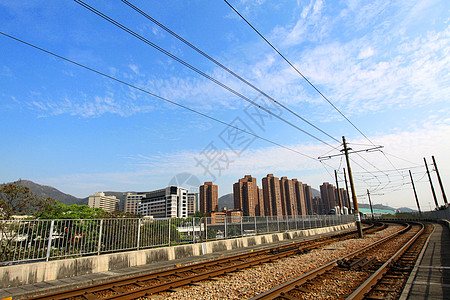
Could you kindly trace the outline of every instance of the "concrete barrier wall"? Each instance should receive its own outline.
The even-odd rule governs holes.
[[[312,236],[349,229],[355,227],[354,223],[347,224],[329,227],[254,236],[192,244],[150,249],[77,258],[17,265],[0,267],[0,288],[6,288],[41,282],[62,279],[82,275],[91,274],[150,264],[163,261],[169,261],[187,257],[193,257],[241,248],[247,248],[258,245],[310,236]]]
[[[438,220],[438,224],[439,223],[443,225],[450,231],[450,222],[449,220],[441,219],[442,220]]]

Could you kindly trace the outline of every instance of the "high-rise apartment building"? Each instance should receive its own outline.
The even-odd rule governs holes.
[[[212,211],[213,212],[217,212],[219,211],[218,202],[218,186],[213,184],[211,183],[213,182],[205,182],[204,185],[200,185],[200,212],[210,215]]]
[[[323,214],[321,213],[323,209],[322,206],[322,201],[320,197],[316,196],[312,199],[312,203],[314,214]]]
[[[284,187],[286,180],[287,182],[287,177],[281,177],[279,181],[280,189],[281,207],[282,211],[282,215],[288,215],[287,210],[286,196],[285,185]]]
[[[197,193],[189,193],[187,194],[188,208],[188,216],[193,216],[197,210],[198,212],[200,208],[199,201],[199,194]]]
[[[177,217],[182,218],[188,216],[187,195],[187,189],[175,186],[170,186],[163,189],[143,193],[146,194],[141,199],[141,201],[137,208],[138,213],[144,216],[152,216],[155,218],[160,218]]]
[[[119,209],[119,204],[120,200],[115,197],[117,196],[107,196],[102,192],[97,192],[93,195],[90,195],[89,198],[88,203],[89,207],[94,208],[100,208],[108,212],[113,212]]]
[[[297,215],[308,215],[306,200],[303,183],[302,182],[297,180],[298,179],[292,179],[295,191],[297,208]]]
[[[244,216],[259,216],[264,215],[264,202],[262,198],[260,198],[261,194],[260,190],[257,185],[257,179],[249,175],[245,175],[244,178],[238,180],[238,182],[233,184],[234,205],[234,209],[241,210]]]
[[[282,205],[283,215],[298,215],[298,210],[297,195],[295,187],[295,182],[292,180],[287,179],[287,177],[281,177],[280,182],[280,190]]]
[[[267,177],[262,178],[263,190],[264,206],[265,216],[283,216],[281,197],[280,189],[280,185],[278,177],[274,177],[273,174],[268,174]]]
[[[338,204],[336,200],[336,191],[335,193],[336,188],[331,184],[327,183],[329,182],[324,182],[320,187],[321,196],[322,202],[322,209],[321,214],[325,214],[329,212],[332,209],[339,205]]]
[[[346,190],[343,188],[339,188],[339,190],[336,189],[336,198],[339,199],[338,196],[339,195],[341,201],[339,204],[341,207],[341,211],[343,212],[347,212],[348,214],[349,208],[349,199],[348,199]]]
[[[305,197],[305,201],[307,212],[308,215],[312,215],[317,214],[317,210],[316,212],[313,206],[312,195],[312,191],[311,186],[307,185],[308,184],[303,184],[304,195]]]
[[[258,188],[258,204],[256,208],[256,215],[259,216],[265,216],[264,201],[263,193],[263,189],[262,188]]]

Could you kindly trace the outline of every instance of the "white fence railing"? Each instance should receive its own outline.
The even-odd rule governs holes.
[[[0,220],[0,265],[31,261],[47,261],[51,259],[57,259],[123,251],[144,249],[153,247],[170,246],[185,243],[193,243],[219,239],[232,238],[253,235],[323,227],[348,223],[354,221],[354,215],[328,215],[326,216],[300,216],[266,217],[186,218],[156,219],[138,218],[100,219],[37,220]]]

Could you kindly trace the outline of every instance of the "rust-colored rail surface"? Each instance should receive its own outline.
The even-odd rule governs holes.
[[[335,242],[356,237],[357,233],[352,231],[321,238],[293,243],[268,249],[261,250],[238,255],[195,264],[172,269],[104,283],[35,297],[30,299],[100,299],[135,299],[170,290],[199,281],[215,277],[279,259],[281,258],[306,252],[316,248],[325,246]],[[373,224],[365,229],[367,233],[384,229],[386,224]]]
[[[400,261],[400,257],[404,257],[413,263],[418,253],[423,246],[423,243],[414,243],[425,238],[428,232],[423,224],[415,223],[409,223],[404,229],[365,247],[344,256],[270,290],[251,299],[286,299],[323,298],[330,297],[342,299],[363,299],[370,291],[372,299],[381,299],[388,294],[383,294],[378,298],[378,291],[385,289],[388,293],[392,288],[374,288],[381,278],[389,278],[388,271],[394,269]]]
[[[433,232],[434,226],[433,224],[424,224],[425,228],[421,233],[416,235],[396,253],[354,292],[346,299],[398,299],[400,296],[407,280],[426,241],[429,235]]]

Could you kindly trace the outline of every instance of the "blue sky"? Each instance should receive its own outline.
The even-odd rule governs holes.
[[[345,135],[354,151],[382,145],[384,152],[352,154],[352,164],[359,201],[367,204],[366,189],[372,191],[372,201],[398,207],[415,205],[407,170],[411,169],[417,182],[419,199],[426,210],[433,201],[423,165],[423,156],[431,163],[431,155],[435,155],[446,190],[450,193],[450,140],[450,12],[449,1],[253,1],[237,0],[229,2],[266,37],[348,118],[366,135],[368,140],[354,128],[222,1],[132,1],[136,6],[269,95],[328,134],[318,131],[192,50],[120,1],[85,1],[95,8],[290,123],[318,138],[314,138],[265,112],[264,124],[256,115],[255,107],[101,18],[73,1],[0,1],[0,31],[33,44],[160,96],[244,129],[289,149],[249,136],[238,134],[226,126],[0,35],[0,107],[2,130],[0,182],[8,182],[21,178],[52,186],[79,197],[85,197],[97,191],[144,191],[164,187],[178,173],[192,173],[201,181],[216,181],[221,195],[232,191],[232,183],[249,173],[259,179],[269,173],[298,179],[317,189],[322,182],[334,182],[333,169],[342,170],[345,162],[338,157],[321,162],[311,158],[339,153],[341,137]],[[434,171],[432,175],[440,204],[442,199]]]

